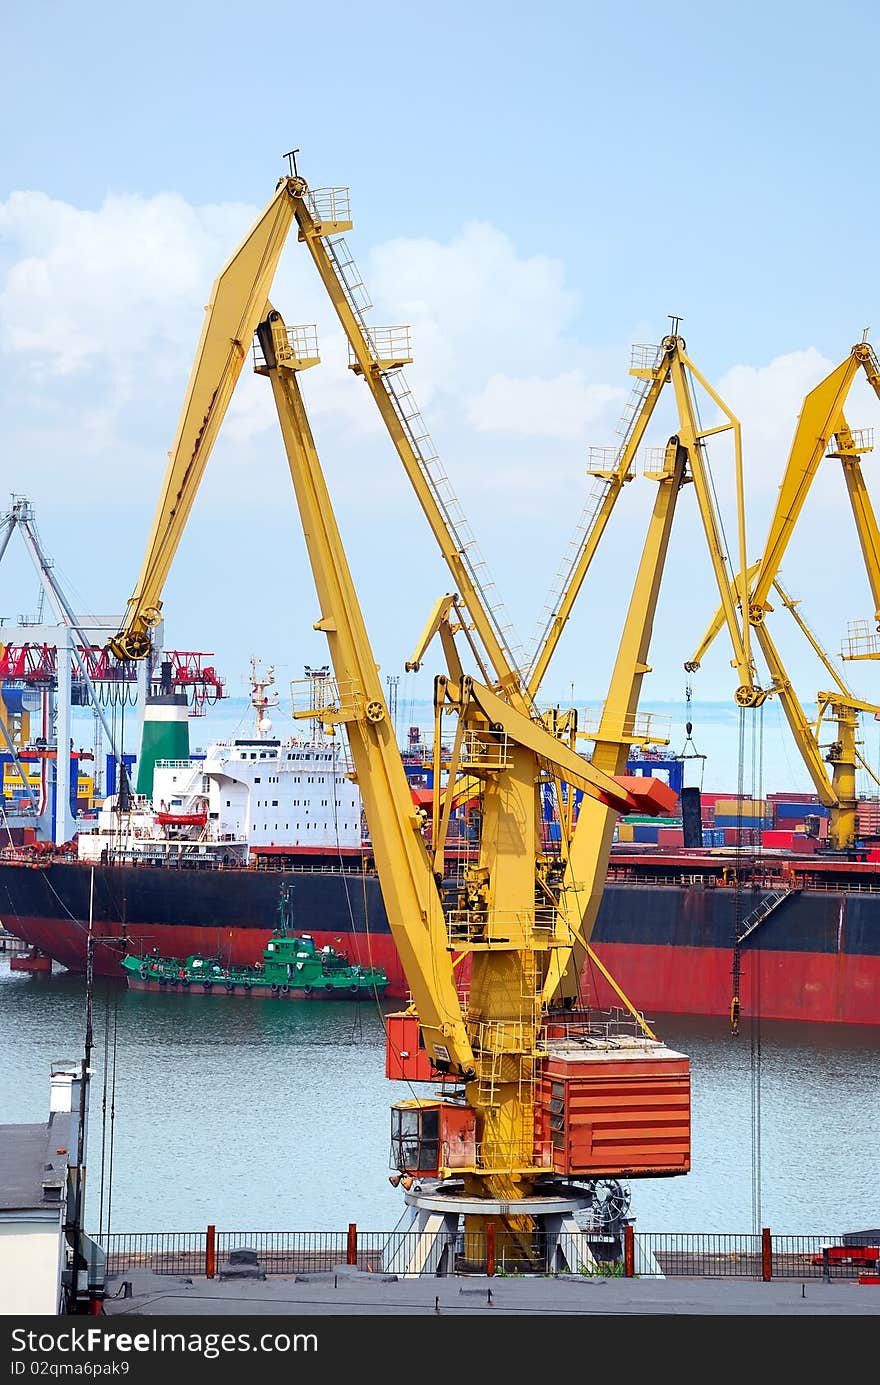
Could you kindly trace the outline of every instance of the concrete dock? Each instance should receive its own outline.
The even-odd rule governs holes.
[[[469,1317],[486,1315],[549,1316],[635,1315],[880,1316],[880,1285],[847,1280],[821,1281],[670,1278],[664,1279],[584,1278],[576,1276],[540,1277],[457,1276],[396,1279],[342,1265],[327,1273],[240,1281],[179,1277],[132,1269],[108,1280],[104,1311],[107,1316],[300,1316],[304,1318],[323,1316],[419,1315]]]

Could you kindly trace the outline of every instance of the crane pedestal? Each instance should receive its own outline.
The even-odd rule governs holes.
[[[461,1268],[463,1235],[465,1264],[473,1257],[475,1269],[486,1272],[488,1234],[479,1236],[480,1244],[474,1257],[467,1256],[468,1233],[460,1231],[461,1218],[479,1218],[485,1227],[494,1226],[499,1238],[498,1268],[512,1268],[499,1248],[510,1218],[532,1218],[534,1225],[532,1266],[519,1255],[515,1267],[518,1272],[600,1274],[600,1263],[618,1260],[622,1249],[623,1221],[600,1229],[585,1228],[576,1221],[576,1214],[589,1214],[596,1206],[591,1190],[568,1184],[554,1184],[551,1191],[511,1202],[462,1195],[460,1183],[445,1184],[422,1182],[405,1193],[407,1209],[397,1229],[403,1235],[388,1248],[383,1268],[402,1277],[418,1277],[427,1274],[446,1276]]]

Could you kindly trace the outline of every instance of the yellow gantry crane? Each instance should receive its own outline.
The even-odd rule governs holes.
[[[853,346],[848,356],[804,398],[763,554],[759,562],[748,597],[748,622],[758,627],[770,607],[767,601],[788,545],[821,462],[825,455],[840,460],[875,605],[875,621],[880,622],[880,534],[861,470],[860,457],[873,446],[869,431],[850,431],[843,411],[852,385],[860,370],[880,399],[880,364],[872,345],[865,339]]]
[[[366,327],[360,282],[340,235],[350,224],[345,189],[312,190],[295,174],[280,181],[276,195],[215,282],[142,571],[124,623],[110,646],[124,658],[144,658],[161,608],[161,590],[249,343],[247,332],[257,333],[256,370],[271,382],[321,609],[316,628],[327,635],[337,696],[315,711],[329,727],[344,725],[364,804],[389,924],[408,982],[431,1070],[455,1084],[450,1101],[405,1104],[400,1118],[415,1116],[419,1148],[423,1121],[441,1120],[430,1172],[442,1183],[454,1174],[470,1217],[479,1221],[503,1205],[507,1234],[522,1248],[541,1203],[541,1189],[558,1175],[683,1174],[689,1166],[689,1096],[687,1059],[670,1052],[642,1024],[641,1059],[665,1064],[666,1084],[656,1097],[666,1114],[660,1140],[655,1119],[645,1115],[641,1141],[608,1143],[587,1154],[555,1143],[551,1098],[539,1090],[550,1058],[545,1017],[576,944],[585,945],[576,829],[567,848],[566,879],[559,880],[543,852],[540,833],[542,788],[549,782],[579,790],[608,814],[670,811],[675,797],[666,785],[650,779],[622,780],[582,756],[533,707],[537,681],[524,679],[502,613],[488,583],[400,370],[409,359],[406,330]],[[439,601],[418,652],[438,632],[448,667],[434,682],[438,741],[444,716],[455,720],[446,799],[430,852],[408,785],[300,391],[298,374],[319,362],[314,329],[287,326],[268,300],[272,276],[293,218],[321,274],[350,342],[352,368],[369,386],[453,576],[458,592]],[[684,479],[688,448],[676,439],[664,459],[659,500],[626,635],[630,678],[640,683],[675,497]],[[482,822],[479,859],[448,897],[437,849],[445,834],[455,784],[470,780],[481,784]],[[455,641],[462,632],[474,653],[480,677],[466,673]],[[675,380],[676,339],[651,369]],[[461,995],[455,971],[465,957],[470,961],[466,994]],[[596,879],[605,837],[592,835]]]
[[[391,926],[413,994],[426,1047],[435,1068],[463,1079],[478,1120],[479,1167],[464,1172],[466,1185],[485,1186],[498,1198],[516,1199],[540,1171],[533,1161],[535,1064],[541,1023],[541,983],[555,935],[552,900],[536,907],[535,858],[539,851],[539,786],[551,772],[622,813],[636,803],[663,805],[663,789],[652,781],[625,788],[567,748],[542,725],[464,672],[451,643],[449,673],[437,679],[439,701],[458,721],[450,779],[464,773],[483,780],[485,866],[456,908],[447,908],[403,770],[378,675],[300,393],[297,374],[303,366],[289,355],[287,329],[274,310],[257,329],[263,359],[257,368],[271,380],[321,609],[316,627],[326,633],[338,690],[336,705],[320,709],[325,724],[345,724]],[[466,1019],[454,985],[452,955],[471,954],[471,977]]]
[[[857,746],[860,713],[878,714],[876,705],[854,697],[798,609],[799,603],[784,590],[778,577],[782,561],[823,457],[840,460],[875,608],[875,621],[880,621],[880,529],[865,485],[860,458],[873,447],[870,430],[851,431],[843,411],[852,385],[861,370],[880,399],[880,364],[872,346],[864,339],[804,398],[762,557],[747,570],[745,610],[772,677],[769,692],[779,697],[793,737],[822,804],[829,808],[829,842],[838,850],[851,846],[857,835],[856,771],[860,766],[876,779]],[[766,616],[774,610],[770,597],[774,591],[833,680],[834,690],[817,694],[818,714],[814,723],[807,719],[767,625]],[[880,657],[877,634],[852,635],[844,658]],[[695,671],[724,623],[725,612],[719,608],[686,668]],[[820,736],[826,719],[836,724],[832,741],[823,746]]]
[[[731,573],[713,500],[705,449],[709,437],[731,430],[734,443],[741,590],[745,587],[746,541],[740,425],[689,358],[676,326],[660,347],[636,347],[630,371],[636,382],[620,449],[592,472],[600,490],[575,544],[573,560],[559,591],[553,594],[530,666],[517,659],[509,625],[467,526],[401,368],[411,360],[408,327],[373,328],[367,321],[369,295],[342,233],[350,227],[347,189],[310,192],[304,184],[294,194],[299,237],[306,245],[348,341],[351,369],[365,380],[456,585],[457,626],[466,634],[486,680],[494,670],[494,689],[518,710],[533,714],[540,686],[623,486],[632,476],[636,455],[665,385],[673,385],[680,429],[652,472],[660,487],[638,574],[602,722],[594,741],[592,761],[616,776],[623,773],[629,751],[639,738],[635,721],[675,501],[685,479],[694,484],[712,566],[734,650],[739,682],[735,695],[742,706],[759,705],[766,695],[756,684],[747,625],[742,625],[730,589]],[[564,871],[560,880],[556,860],[540,863],[541,886],[556,900],[559,945],[544,984],[543,1004],[574,1002],[598,909],[617,815],[588,802],[562,852]],[[726,418],[719,426],[703,429],[700,424],[691,379],[696,379]],[[418,664],[430,637],[448,625],[450,594],[436,607],[410,668]],[[450,793],[441,818],[435,790],[434,845],[440,861],[451,804]],[[576,719],[572,711],[554,722],[554,734],[577,736]],[[559,822],[565,826],[567,816],[561,779],[555,779]],[[435,702],[435,729],[441,724],[440,704]],[[326,204],[334,210],[330,221],[319,209]],[[683,454],[681,471],[675,468],[679,448]],[[486,653],[481,661],[477,639]]]
[[[733,578],[714,501],[705,440],[730,430],[734,440],[735,484],[738,499],[739,561],[744,561],[746,542],[743,490],[741,432],[738,420],[688,357],[684,340],[675,330],[657,347],[635,347],[630,372],[637,382],[623,425],[623,443],[610,458],[607,449],[592,449],[592,460],[613,463],[590,471],[604,489],[593,494],[579,528],[579,541],[570,546],[574,553],[549,601],[527,675],[527,691],[535,697],[624,484],[635,474],[636,457],[665,385],[672,384],[679,426],[664,448],[652,450],[644,474],[659,485],[606,699],[596,728],[577,732],[593,743],[591,762],[614,776],[623,774],[633,745],[650,741],[650,726],[638,713],[642,682],[650,667],[648,659],[652,629],[678,495],[684,483],[693,483],[710,559],[721,598],[721,622],[727,624],[739,680],[735,696],[741,706],[759,706],[767,695],[757,682],[749,644],[749,628],[741,626],[734,591],[745,587],[745,571]],[[563,841],[564,874],[558,891],[565,918],[579,918],[570,949],[555,952],[545,986],[545,1003],[574,1001],[585,956],[600,964],[588,945],[598,914],[616,818],[596,801],[583,801],[570,842]],[[697,381],[726,418],[724,423],[704,430],[700,425],[693,381]]]

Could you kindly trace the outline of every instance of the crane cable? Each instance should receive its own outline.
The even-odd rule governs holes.
[[[106,989],[103,1071],[101,1156],[99,1203],[99,1241],[105,1234],[110,1235],[111,1225],[115,1123],[115,1105],[118,1047],[118,989],[114,987],[112,1034],[112,1063],[110,1059],[110,987]],[[108,1133],[108,1071],[110,1075],[109,1088],[109,1138]],[[104,1218],[105,1206],[105,1167],[107,1196],[106,1203],[106,1227]]]
[[[758,940],[751,971],[750,1063],[752,1208],[754,1232],[759,1233],[762,1223],[761,1200],[761,1061],[762,1057],[761,1038],[761,986],[760,941]],[[758,859],[762,861],[764,809],[763,785],[763,703],[758,710],[757,751],[755,745],[755,729],[753,725],[753,791],[756,787],[762,826],[759,836]],[[755,764],[757,758],[757,779],[755,779]]]
[[[754,1231],[759,1233],[762,1221],[761,1197],[762,1177],[762,1111],[761,967],[754,964],[750,969],[751,1003],[749,1009],[750,1064],[751,1199]],[[743,816],[746,749],[746,708],[739,708],[739,721],[737,832],[734,887],[732,995],[730,1009],[731,1032],[735,1037],[739,1032],[741,1001],[741,963],[744,848],[743,843]],[[753,724],[751,728],[751,786],[753,804],[757,786],[758,820],[763,826],[763,709],[759,709],[757,736]],[[761,859],[760,835],[755,857]],[[762,833],[762,826],[753,830]]]

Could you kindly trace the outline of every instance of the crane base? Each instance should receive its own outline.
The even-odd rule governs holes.
[[[463,1196],[455,1183],[446,1192],[443,1185],[423,1183],[404,1194],[408,1208],[386,1253],[383,1269],[400,1277],[443,1276],[467,1269],[490,1273],[489,1237],[483,1232],[461,1231],[461,1218],[479,1218],[495,1226],[495,1272],[515,1268],[517,1273],[567,1273],[598,1275],[603,1273],[602,1265],[617,1262],[622,1252],[622,1223],[617,1229],[587,1230],[576,1222],[576,1213],[589,1213],[594,1201],[589,1191],[568,1184],[555,1185],[552,1191],[512,1202]],[[535,1231],[519,1238],[508,1229],[512,1217],[531,1217]]]

